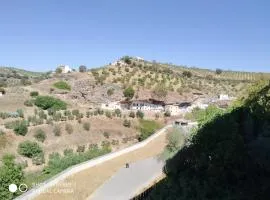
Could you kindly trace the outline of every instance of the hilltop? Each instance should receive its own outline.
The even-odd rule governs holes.
[[[160,63],[155,61],[152,62],[126,56],[119,60],[103,67],[95,69],[91,69],[89,75],[93,77],[97,86],[109,84],[117,85],[123,88],[130,86],[134,87],[136,91],[136,98],[142,98],[152,96],[156,93],[165,90],[169,93],[160,97],[167,97],[168,101],[178,99],[192,99],[195,93],[201,93],[210,97],[225,93],[231,96],[237,96],[244,92],[247,87],[255,81],[262,79],[268,78],[270,77],[270,73],[260,73],[244,72],[224,71],[217,69],[216,71],[196,68],[191,68],[184,66],[180,66],[169,64]]]
[[[14,86],[19,85],[28,85],[32,83],[33,82],[37,82],[42,80],[46,78],[48,78],[48,73],[36,72],[29,71],[12,67],[0,67],[0,87]]]

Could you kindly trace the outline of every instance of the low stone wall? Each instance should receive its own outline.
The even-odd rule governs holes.
[[[143,147],[153,140],[157,137],[164,133],[169,128],[173,126],[171,125],[167,125],[145,140],[124,149],[104,155],[96,158],[73,166],[68,168],[55,176],[40,184],[36,187],[23,194],[16,198],[16,200],[25,200],[25,199],[29,200],[34,198],[47,189],[55,185],[69,176],[78,172],[97,165],[122,155],[133,151]]]

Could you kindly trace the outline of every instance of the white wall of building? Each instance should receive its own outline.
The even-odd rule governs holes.
[[[166,105],[165,107],[165,111],[169,111],[172,116],[178,115],[181,114],[181,110],[178,105]]]
[[[131,110],[138,110],[153,111],[164,111],[164,107],[162,105],[149,103],[150,102],[145,102],[137,101],[139,102],[134,101],[134,103],[133,101],[130,107]]]
[[[113,110],[117,109],[121,109],[121,106],[119,102],[110,102],[108,103],[102,103],[101,106],[102,109]]]
[[[220,94],[219,96],[219,100],[230,100],[229,96],[225,94]]]

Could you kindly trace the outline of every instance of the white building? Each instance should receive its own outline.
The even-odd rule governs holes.
[[[169,113],[173,116],[181,114],[181,110],[179,106],[179,104],[175,104],[171,103],[172,104],[166,104],[165,107],[165,111],[171,112]]]
[[[146,100],[136,100],[132,101],[129,108],[131,109],[129,110],[135,110],[152,111],[158,111],[156,112],[164,111],[164,107],[165,105],[163,101],[158,101],[153,99],[150,99]]]
[[[111,64],[111,65],[116,66],[127,66],[127,65],[123,60],[119,60],[117,61],[116,61],[112,63]]]
[[[58,67],[62,70],[62,73],[67,73],[72,72],[72,69],[67,65],[62,65]]]
[[[144,58],[140,57],[136,56],[138,57],[134,57],[139,61],[144,61]]]
[[[219,96],[219,100],[230,100],[229,96],[226,94],[220,94]]]
[[[118,102],[110,102],[108,103],[102,103],[101,105],[101,109],[113,110],[117,109],[121,109],[121,104]]]

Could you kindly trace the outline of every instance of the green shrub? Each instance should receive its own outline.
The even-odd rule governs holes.
[[[144,113],[143,112],[138,110],[136,113],[136,117],[142,119],[144,118]]]
[[[87,67],[83,65],[79,66],[79,72],[83,72],[82,73],[87,71]]]
[[[38,143],[29,141],[28,139],[27,141],[21,142],[18,147],[18,153],[21,155],[31,158],[43,152],[42,148],[40,147]]]
[[[112,143],[110,144],[115,145],[119,145],[119,141],[117,140],[112,140]]]
[[[105,113],[106,117],[111,118],[112,118],[112,115],[110,111],[106,111]]]
[[[40,165],[45,163],[44,153],[42,152],[40,153],[39,153],[33,156],[32,159],[32,163],[36,165]]]
[[[36,91],[32,91],[31,93],[30,91],[30,96],[33,97],[35,97],[39,95],[40,94]]]
[[[32,107],[33,106],[33,102],[30,100],[26,100],[25,102],[24,100],[24,105],[28,107]]]
[[[135,118],[135,114],[132,110],[129,114],[129,117],[134,118]]]
[[[164,114],[165,117],[170,117],[171,116],[171,112],[167,110]]]
[[[109,133],[105,131],[103,134],[104,137],[108,139],[109,137]]]
[[[114,88],[109,88],[107,91],[107,95],[110,96],[114,94]]]
[[[94,158],[108,153],[111,151],[109,148],[102,148],[94,147],[82,153],[74,153],[62,156],[61,157],[59,153],[54,153],[49,156],[49,160],[48,165],[44,168],[43,173],[48,175],[51,176],[52,176],[62,171],[71,166]]]
[[[0,87],[0,93],[5,94],[6,94],[6,92],[4,88]]]
[[[7,154],[8,155],[4,155],[2,159],[2,163],[0,166],[0,199],[3,200],[9,200],[14,199],[17,194],[18,196],[18,192],[15,193],[11,193],[8,189],[8,188],[10,184],[14,184],[19,185],[24,182],[24,174],[21,165],[16,164],[15,160],[15,156]]]
[[[124,95],[127,99],[132,99],[135,93],[134,89],[131,87],[129,87],[125,89],[123,93]]]
[[[63,81],[59,81],[55,83],[52,85],[56,88],[64,90],[71,90],[71,87],[67,82]]]
[[[27,122],[25,121],[20,121],[14,126],[13,131],[18,135],[26,136],[24,135],[26,135],[28,131]]]
[[[78,146],[76,151],[80,153],[84,152],[85,150],[85,145],[80,145]]]
[[[161,155],[160,156],[164,161],[169,159],[171,158],[184,146],[185,142],[185,137],[183,133],[181,132],[179,128],[174,127],[167,135],[167,139],[168,143],[165,148]]]
[[[109,149],[107,150],[111,151],[110,142],[108,141],[102,141],[102,144],[101,145],[103,149]]]
[[[61,127],[59,125],[55,125],[53,131],[55,136],[60,136],[61,134]]]
[[[4,131],[0,129],[0,136],[5,135],[5,132]]]
[[[121,117],[122,114],[120,109],[116,109],[115,111],[115,115],[118,117]]]
[[[63,153],[66,157],[67,156],[73,154],[73,149],[68,149],[70,148],[66,149],[65,149]]]
[[[61,100],[50,96],[38,96],[35,100],[35,105],[38,107],[42,108],[44,110],[51,109],[49,108],[56,110],[65,110],[67,106],[67,104]]]
[[[73,110],[72,109],[72,114],[76,116],[79,116],[80,114],[79,110],[77,109]]]
[[[141,118],[140,123],[140,131],[141,133],[138,139],[140,140],[138,141],[141,141],[147,138],[153,134],[157,129],[161,128],[161,125],[155,121],[151,120],[142,120]]]
[[[192,73],[189,71],[183,71],[182,75],[185,77],[191,78],[192,77]]]
[[[68,134],[72,134],[73,132],[73,128],[71,124],[66,124],[65,127],[65,129]]]
[[[41,129],[37,129],[34,135],[34,136],[38,141],[43,142],[45,141],[46,137],[46,136],[45,132]]]
[[[17,112],[19,116],[19,117],[24,118],[24,113],[22,109],[17,109],[16,113]]]
[[[91,130],[90,129],[90,123],[89,122],[85,122],[84,124],[83,122],[83,128],[87,131]]]
[[[125,119],[123,123],[123,126],[128,127],[132,126],[131,125],[131,122],[129,120]]]

